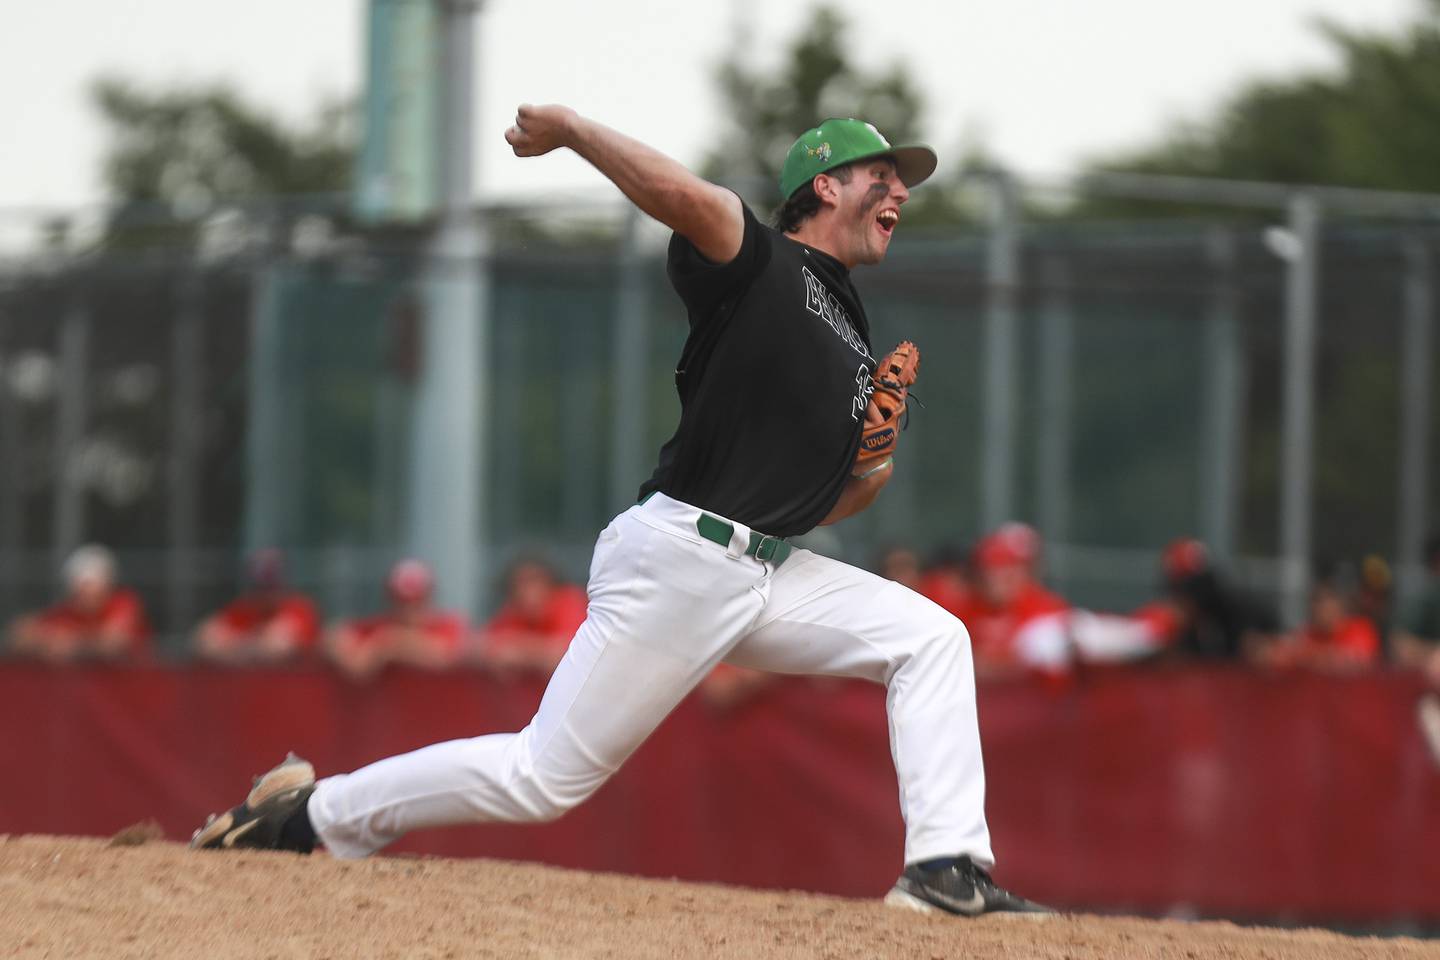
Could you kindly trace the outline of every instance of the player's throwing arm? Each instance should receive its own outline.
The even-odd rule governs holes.
[[[729,262],[739,250],[744,228],[740,199],[732,192],[698,177],[675,160],[641,142],[578,114],[566,107],[554,105],[534,106],[526,104],[519,107],[514,124],[504,134],[518,157],[536,157],[565,146],[588,161],[616,185],[642,211],[688,239],[704,256],[717,263]]]

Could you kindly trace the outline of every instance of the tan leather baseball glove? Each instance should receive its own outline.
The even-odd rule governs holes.
[[[872,377],[873,390],[868,404],[864,428],[852,475],[862,476],[882,465],[885,459],[893,455],[902,426],[901,419],[906,409],[909,388],[917,379],[920,356],[917,348],[911,341],[903,341],[879,362]]]

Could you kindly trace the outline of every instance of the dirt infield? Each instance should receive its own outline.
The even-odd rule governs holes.
[[[895,911],[876,902],[600,875],[498,861],[385,858],[356,862],[270,853],[198,854],[132,832],[121,845],[93,839],[0,836],[0,957],[346,958],[353,957],[455,958],[470,957],[821,958],[866,957],[1088,960],[1092,958],[1301,958],[1440,957],[1440,943],[1348,938],[1325,932],[1248,929],[1225,924],[1066,916],[1039,920],[1015,917],[967,921]]]

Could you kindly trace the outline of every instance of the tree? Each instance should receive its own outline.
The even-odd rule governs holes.
[[[1177,127],[1152,146],[1102,159],[1093,167],[1143,172],[1416,191],[1440,191],[1440,126],[1433,121],[1440,113],[1440,0],[1426,0],[1417,19],[1395,35],[1361,32],[1322,22],[1319,28],[1340,57],[1338,68],[1285,79],[1254,81],[1244,86],[1210,118]]]
[[[1424,0],[1415,19],[1398,31],[1360,32],[1322,21],[1318,28],[1337,55],[1337,66],[1293,77],[1251,81],[1241,87],[1209,117],[1177,127],[1148,147],[1099,160],[1096,169],[1423,192],[1440,188],[1440,0]],[[1317,517],[1316,547],[1332,555],[1357,554],[1377,546],[1374,518],[1387,514],[1393,493],[1389,476],[1371,465],[1394,462],[1399,446],[1395,415],[1399,374],[1394,343],[1374,339],[1373,330],[1388,331],[1395,316],[1393,293],[1399,274],[1368,274],[1363,260],[1332,246],[1325,253],[1327,276],[1339,278],[1322,290],[1323,322],[1318,374],[1315,503]],[[1280,471],[1281,413],[1278,391],[1254,391],[1247,416],[1249,474],[1245,494],[1251,515],[1269,515]],[[1091,198],[1068,213],[1072,216],[1175,217],[1217,214],[1204,206]],[[1250,363],[1257,379],[1280,367],[1277,339],[1256,339]],[[1274,221],[1276,210],[1257,209],[1247,213],[1229,209],[1222,216]],[[1278,320],[1261,299],[1253,323],[1261,330]],[[1253,527],[1246,549],[1266,549]],[[1259,269],[1277,270],[1277,260]]]
[[[800,35],[791,42],[779,70],[771,74],[747,64],[740,50],[733,50],[718,68],[717,76],[729,121],[720,141],[727,145],[712,152],[702,167],[705,177],[738,183],[748,195],[766,204],[779,203],[778,176],[786,152],[801,131],[830,116],[853,116],[869,120],[894,143],[915,140],[923,107],[922,95],[903,66],[871,75],[853,64],[846,46],[847,21],[834,9],[823,6],[815,8]]]
[[[192,238],[190,230],[177,224],[230,202],[262,198],[331,193],[348,188],[356,148],[348,106],[334,103],[322,107],[307,125],[292,129],[223,86],[150,92],[113,77],[96,82],[92,96],[110,132],[111,144],[103,164],[106,187],[119,204],[107,227],[107,244],[112,246],[164,240],[184,242]]]

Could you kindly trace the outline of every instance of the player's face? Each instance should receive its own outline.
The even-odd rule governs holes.
[[[512,575],[510,590],[510,599],[522,614],[533,619],[537,619],[542,616],[554,590],[554,584],[550,574],[545,568],[532,564],[526,564],[517,568]]]
[[[98,610],[109,597],[112,589],[112,583],[107,577],[91,574],[73,578],[70,587],[71,602],[76,608],[86,611]]]
[[[982,568],[979,575],[979,586],[986,599],[994,606],[1007,607],[1017,599],[1028,581],[1028,571],[1022,563],[1006,563]]]
[[[1343,599],[1336,591],[1326,586],[1320,586],[1314,590],[1311,600],[1311,616],[1314,624],[1324,630],[1332,630],[1344,619],[1346,611]]]
[[[872,264],[881,262],[886,254],[891,237],[900,219],[900,207],[909,197],[908,190],[897,176],[893,161],[882,159],[867,163],[854,165],[850,183],[842,185],[840,211],[851,241],[850,262]]]

